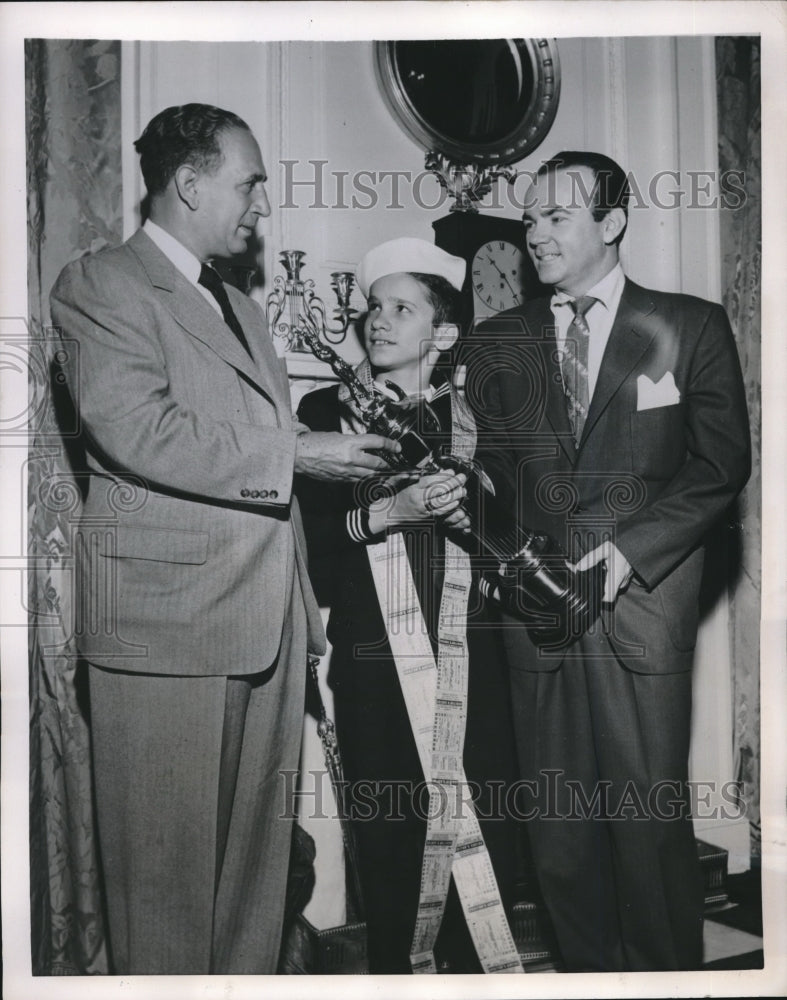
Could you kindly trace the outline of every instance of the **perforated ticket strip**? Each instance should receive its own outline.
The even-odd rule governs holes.
[[[466,623],[471,577],[469,556],[447,538],[445,545],[445,571],[438,624],[438,656],[435,660],[401,533],[392,533],[381,543],[367,547],[372,574],[423,772],[429,786],[429,804],[418,908],[410,956],[413,973],[437,973],[434,948],[443,917],[452,874],[480,964],[486,973],[524,972],[505,913],[495,875],[469,792],[462,760],[467,716],[468,666]],[[462,398],[452,392],[453,452],[471,458],[475,443],[475,429]]]
[[[401,533],[391,533],[384,543],[367,547],[370,564],[412,730],[430,795],[418,910],[410,957],[414,973],[436,973],[434,946],[441,924],[452,873],[468,926],[484,973],[524,972],[507,920],[488,852],[473,806],[462,762],[467,710],[467,649],[465,623],[470,584],[469,560],[464,552],[447,540],[446,545],[446,567],[438,630],[438,657],[435,663]]]

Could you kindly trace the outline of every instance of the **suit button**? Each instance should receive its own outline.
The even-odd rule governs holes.
[[[251,498],[254,499],[259,499],[260,495],[259,491],[257,490],[252,490],[250,494]]]
[[[274,489],[270,491],[268,495],[271,500],[275,500],[278,498],[278,494],[277,490]]]
[[[267,499],[270,493],[266,490],[264,489],[259,491],[259,495],[261,499]]]
[[[240,491],[241,498],[248,498],[250,495],[250,491],[245,488]]]

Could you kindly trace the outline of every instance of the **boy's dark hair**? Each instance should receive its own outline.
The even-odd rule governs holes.
[[[453,324],[459,324],[461,299],[460,294],[455,287],[442,276],[429,273],[407,272],[424,287],[428,298],[434,309],[432,324],[434,326]],[[450,381],[453,370],[457,362],[458,343],[441,352],[432,377],[433,382],[444,378]]]
[[[460,311],[460,293],[442,276],[429,273],[409,272],[411,276],[425,288],[428,298],[434,309],[433,325],[454,324],[458,322]]]

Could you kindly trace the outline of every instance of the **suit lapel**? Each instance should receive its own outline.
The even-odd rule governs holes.
[[[580,443],[580,449],[623,382],[651,343],[655,335],[655,324],[646,329],[642,322],[644,317],[653,312],[655,307],[652,299],[645,290],[627,279],[602,360],[598,378]]]
[[[545,298],[534,301],[531,309],[527,309],[528,318],[526,322],[529,328],[530,335],[538,338],[538,345],[542,359],[542,370],[545,380],[545,417],[567,457],[573,464],[576,456],[576,452],[567,410],[565,396],[562,386],[562,378],[557,356],[557,345],[555,333],[555,320],[550,305],[550,300]]]
[[[277,353],[264,320],[257,308],[257,304],[241,292],[234,296],[230,288],[229,293],[233,308],[246,335],[258,373],[258,381],[262,372],[264,376],[264,383],[271,395],[280,402],[288,413],[292,408],[286,363]]]
[[[255,358],[250,357],[229,328],[202,295],[181,273],[142,230],[138,230],[128,241],[129,246],[139,259],[152,284],[159,292],[161,301],[181,327],[191,336],[203,343],[225,361],[243,374],[246,378],[272,398],[282,403],[280,381],[276,376],[278,368],[268,371],[268,365],[255,363],[259,360],[267,361],[254,346]],[[253,329],[247,339],[251,343],[259,339],[261,331]],[[245,309],[243,318],[239,317],[245,333],[249,325]]]

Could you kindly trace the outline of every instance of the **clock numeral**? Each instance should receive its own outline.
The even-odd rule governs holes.
[[[526,299],[521,286],[520,266],[523,258],[521,249],[504,239],[494,238],[484,244],[480,245],[472,261],[471,270],[471,282],[477,301],[477,309],[482,313],[496,313],[515,306],[520,306]]]

